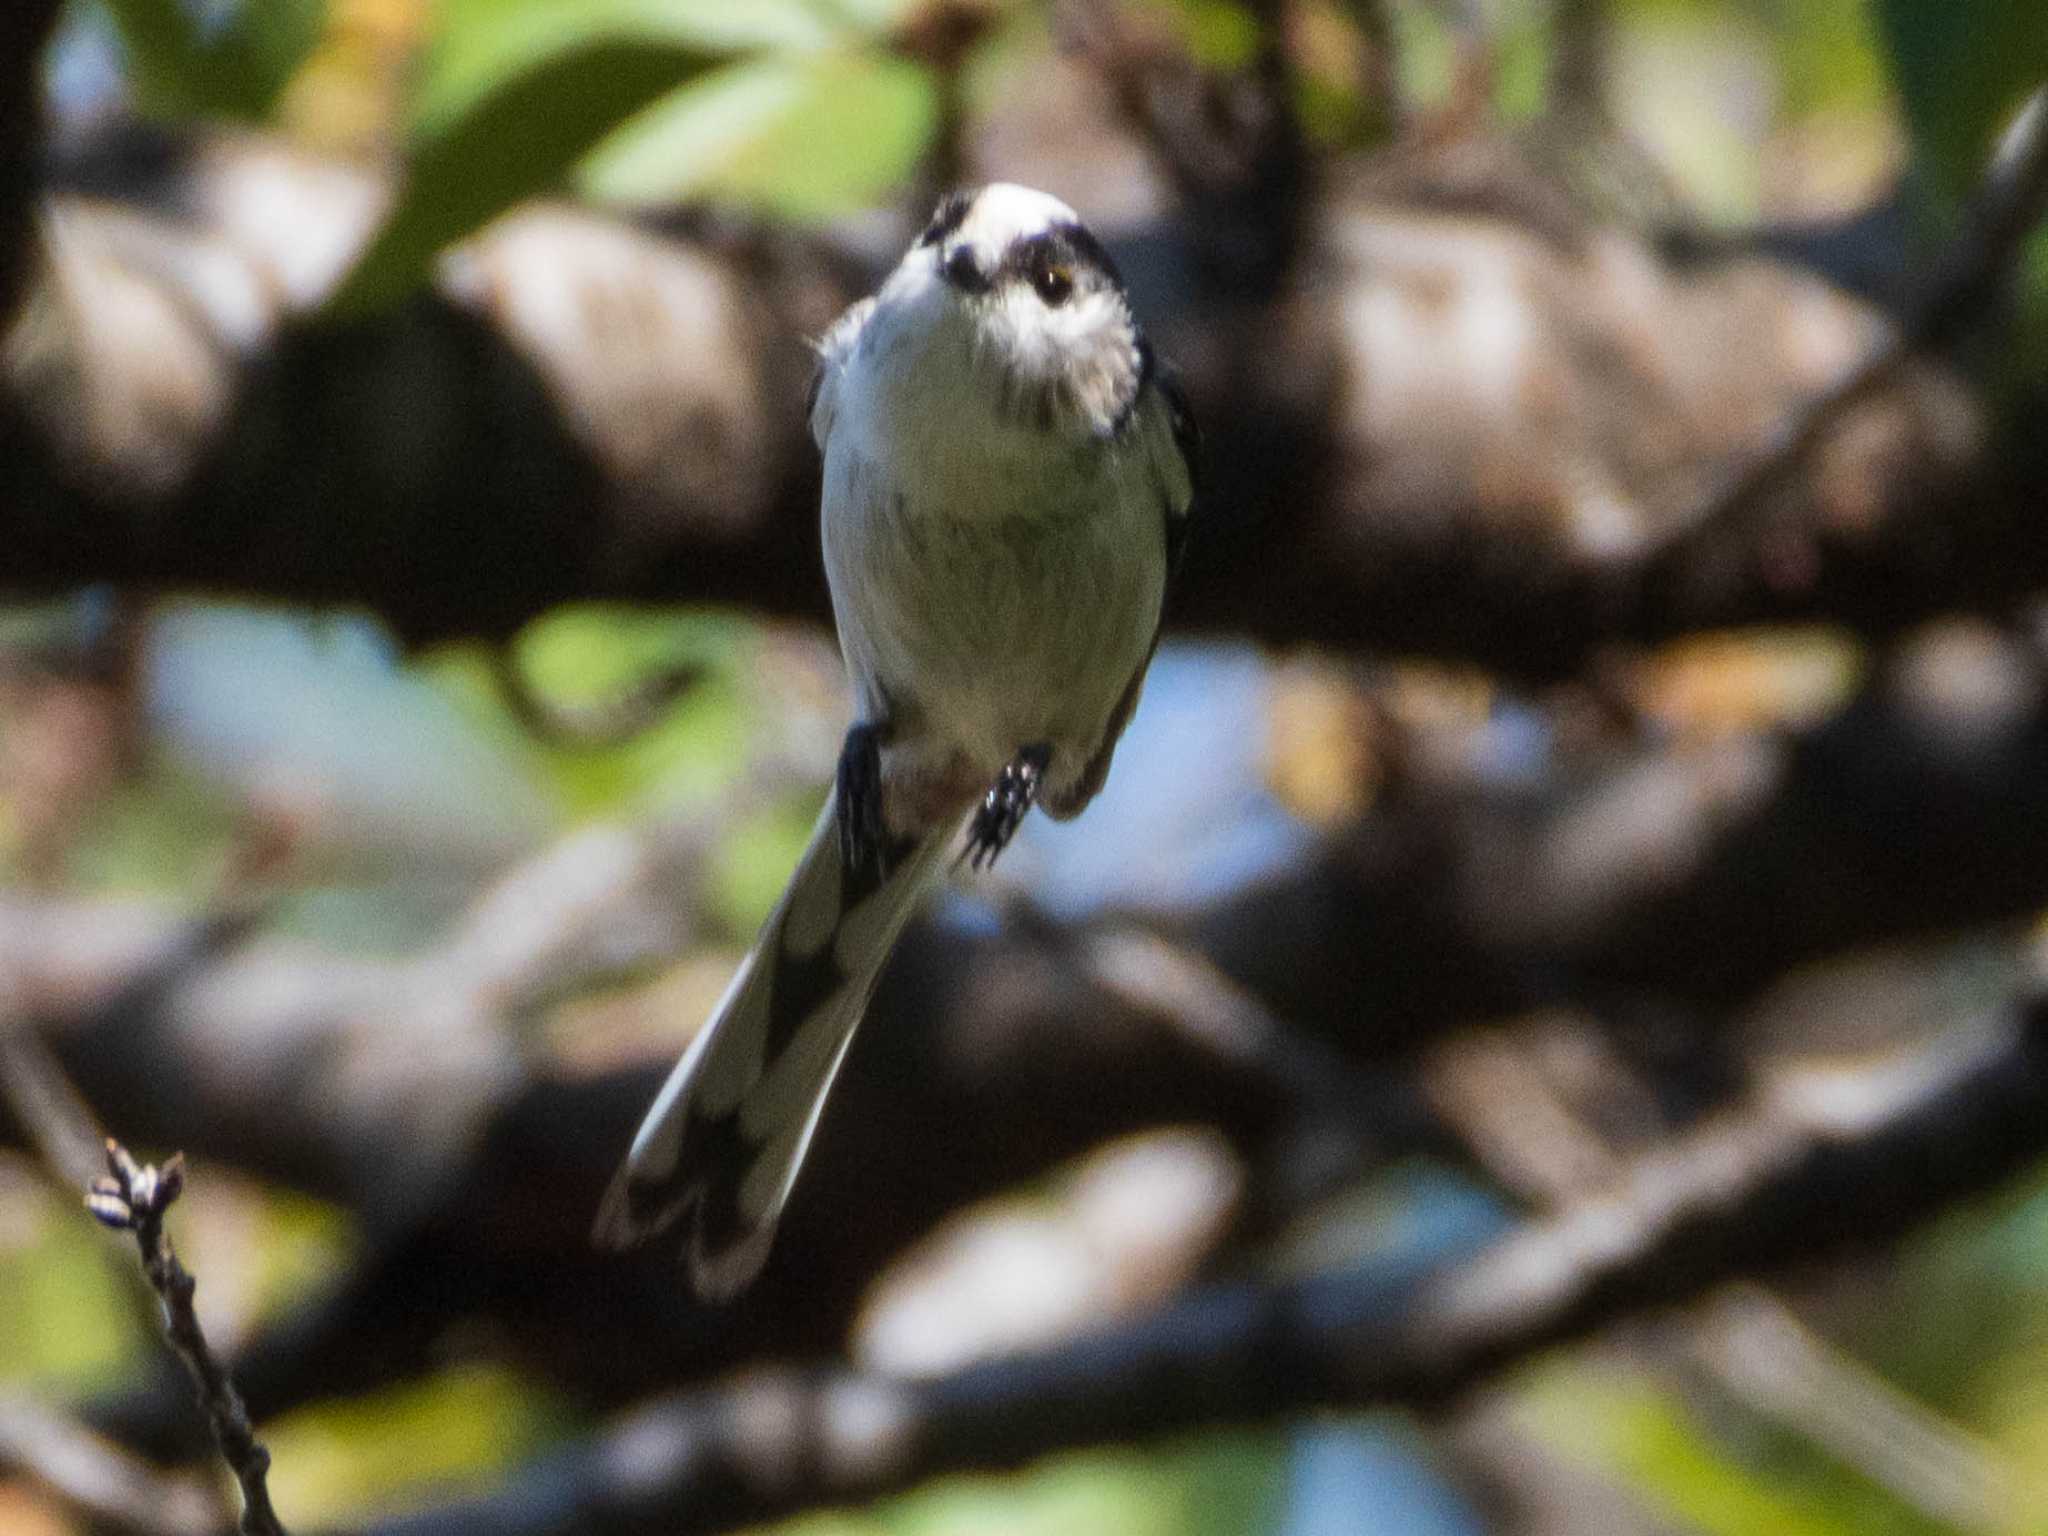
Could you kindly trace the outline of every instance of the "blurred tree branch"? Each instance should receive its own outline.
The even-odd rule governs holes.
[[[372,606],[409,639],[506,634],[549,605],[574,598],[717,601],[822,619],[827,605],[815,549],[815,466],[799,408],[810,362],[802,342],[875,276],[871,255],[765,228],[691,215],[656,226],[545,206],[517,213],[448,258],[437,287],[394,312],[337,327],[317,307],[384,204],[380,180],[249,138],[150,139],[133,133],[70,153],[54,169],[43,278],[0,354],[0,459],[14,492],[3,513],[14,588],[41,592],[106,579]],[[1752,257],[1674,263],[1593,218],[1506,144],[1466,139],[1415,144],[1304,189],[1301,250],[1266,301],[1187,273],[1188,228],[1168,223],[1124,241],[1125,264],[1168,352],[1182,360],[1211,433],[1214,486],[1174,614],[1180,626],[1338,647],[1394,647],[1472,657],[1524,676],[1569,670],[1599,644],[1773,617],[1814,617],[1885,631],[1940,607],[1997,608],[2048,572],[2048,544],[2023,512],[2048,472],[2028,454],[1988,453],[1983,409],[1949,372],[1915,360],[1830,407],[1756,517],[1717,517],[1712,493],[1896,331],[1883,315],[1795,270]],[[1978,312],[2010,250],[1982,240],[1969,247],[1995,268],[1965,275]]]
[[[1011,1467],[1058,1449],[1245,1422],[1316,1407],[1441,1406],[1518,1359],[1637,1311],[1683,1303],[1729,1275],[1768,1270],[1886,1241],[1958,1195],[1985,1188],[2048,1151],[2048,1004],[2034,994],[1952,1038],[1854,1069],[1788,1070],[1743,1104],[1623,1167],[1613,1182],[1445,1271],[1399,1275],[1378,1264],[1291,1281],[1229,1283],[1194,1292],[1143,1319],[1036,1354],[999,1359],[931,1380],[885,1379],[837,1370],[768,1372],[650,1405],[594,1441],[556,1453],[489,1495],[373,1525],[372,1536],[542,1536],[730,1529],[826,1504],[862,1500],[949,1472]]]
[[[43,178],[40,112],[40,67],[44,45],[53,31],[61,11],[59,0],[20,0],[0,13],[0,331],[13,315],[30,267],[30,231]]]
[[[64,1501],[67,1506],[114,1536],[216,1536],[228,1516],[221,1503],[188,1479],[170,1477],[81,1426],[27,1398],[0,1393],[0,1470],[24,1472]]]
[[[1800,473],[1846,414],[1892,387],[1916,358],[1936,355],[1957,343],[1963,333],[1997,302],[2029,239],[2048,211],[2048,87],[2035,93],[2007,133],[1960,231],[1923,282],[1908,297],[1897,328],[1880,337],[1863,359],[1772,428],[1771,441],[1731,478],[1692,522],[1694,531],[1671,541],[1652,564],[1642,584],[1674,608],[1686,607],[1685,589],[1713,557],[1702,548],[1746,527],[1762,533],[1773,515],[1782,516],[1781,493]]]
[[[2005,1457],[1826,1338],[1772,1289],[1747,1278],[1718,1287],[1659,1332],[1670,1337],[1673,1354],[1763,1421],[1790,1430],[1946,1528],[1986,1532],[2008,1529],[2017,1516],[2023,1481]],[[1542,1060],[1560,1031],[1486,1031],[1448,1041],[1431,1076],[1436,1095],[1496,1182],[1548,1217],[1613,1188],[1628,1172],[1628,1158],[1551,1079]],[[1583,1024],[1567,1030],[1575,1100],[1596,1082],[1604,1099],[1626,1103],[1637,1156],[1672,1131],[1651,1087]],[[1926,1009],[1924,996],[1906,1004],[1914,1013]]]
[[[1469,124],[1309,174],[1271,8],[1249,96],[1119,37],[1097,38],[1115,109],[1177,175],[1185,206],[1117,242],[1142,308],[1188,376],[1210,430],[1213,492],[1173,618],[1185,629],[1473,658],[1524,678],[1570,672],[1612,644],[1768,618],[1824,619],[1891,640],[1931,613],[1976,613],[1889,649],[1852,703],[1818,727],[1687,742],[1636,733],[1578,758],[1550,739],[1518,777],[1439,765],[1411,775],[1272,883],[1173,921],[914,929],[876,1002],[768,1275],[735,1313],[686,1306],[666,1255],[601,1260],[584,1242],[595,1194],[662,1068],[543,1072],[519,1046],[519,1023],[555,1001],[670,958],[695,937],[704,862],[726,820],[588,829],[505,876],[450,933],[397,960],[341,955],[256,929],[245,911],[189,922],[149,906],[0,895],[0,981],[97,1109],[126,1126],[338,1199],[361,1218],[368,1254],[338,1288],[259,1336],[235,1368],[256,1415],[425,1372],[454,1328],[481,1317],[553,1381],[602,1406],[765,1357],[831,1357],[876,1273],[947,1214],[1126,1130],[1182,1120],[1218,1127],[1270,1187],[1316,1132],[1348,1144],[1352,1166],[1447,1138],[1408,1075],[1416,1047],[1477,1017],[1646,996],[1718,1018],[1790,967],[1849,947],[2022,917],[2048,898],[2048,671],[2021,604],[2048,583],[2048,463],[2020,406],[1972,387],[1959,366],[2048,190],[2042,113],[2025,120],[1948,256],[1893,314],[1755,252],[1682,259],[1600,219],[1524,151]],[[24,89],[0,104],[0,323],[0,473],[10,592],[109,582],[368,605],[408,641],[503,635],[568,598],[717,601],[820,620],[815,465],[800,410],[812,335],[895,254],[896,237],[803,236],[702,210],[638,219],[536,204],[447,255],[432,287],[396,309],[337,325],[320,308],[391,197],[386,180],[251,137],[123,130],[36,158]],[[1875,1067],[1779,1077],[1454,1271],[1213,1286],[1106,1337],[920,1384],[800,1370],[669,1400],[483,1498],[386,1531],[707,1529],[1075,1444],[1330,1404],[1439,1404],[1530,1351],[1734,1276],[1881,1239],[2045,1152],[2048,1006],[2031,994],[2008,1017]],[[188,1402],[154,1387],[94,1409],[133,1444],[189,1451]],[[53,10],[36,4],[0,25],[9,68],[26,69]],[[614,723],[558,710],[506,673],[528,719],[577,736]],[[0,1109],[0,1135],[21,1138],[47,1118],[48,1096]],[[1252,225],[1272,236],[1235,264],[1215,249]],[[1178,152],[1226,161],[1213,187],[1172,161]],[[2023,396],[2048,394],[2043,359],[2019,359]]]
[[[1957,631],[1906,649],[1847,710],[1800,736],[1647,747],[1528,783],[1423,781],[1284,875],[1188,918],[1130,931],[1024,920],[988,934],[927,922],[911,929],[848,1064],[776,1259],[740,1313],[706,1313],[681,1303],[667,1255],[605,1262],[585,1242],[589,1213],[631,1122],[666,1070],[652,1061],[588,1076],[537,1075],[509,1043],[524,1009],[685,947],[720,813],[665,826],[588,828],[509,874],[443,940],[405,961],[340,958],[287,939],[203,930],[145,905],[17,899],[0,907],[0,961],[18,977],[22,1005],[99,1112],[127,1126],[342,1201],[366,1221],[372,1258],[354,1282],[236,1363],[256,1412],[426,1368],[435,1334],[462,1316],[493,1315],[530,1361],[573,1390],[608,1402],[774,1351],[832,1351],[873,1275],[942,1217],[1118,1133],[1174,1122],[1216,1125],[1257,1169],[1279,1166],[1305,1130],[1341,1134],[1370,1156],[1443,1143],[1400,1068],[1409,1051],[1465,1022],[1564,999],[1659,997],[1711,1018],[1798,963],[1894,938],[2014,919],[2048,892],[2048,683],[2030,646],[1986,631]],[[120,1410],[131,1427],[172,1420],[173,1397]],[[1146,945],[1186,954],[1163,967]]]

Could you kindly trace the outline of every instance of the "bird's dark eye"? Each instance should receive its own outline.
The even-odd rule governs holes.
[[[1043,302],[1050,307],[1057,307],[1065,303],[1072,293],[1074,287],[1073,276],[1070,268],[1060,264],[1051,264],[1037,270],[1032,277],[1034,289]]]

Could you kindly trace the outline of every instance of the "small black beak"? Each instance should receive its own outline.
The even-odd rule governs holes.
[[[963,243],[955,246],[942,262],[940,269],[942,277],[952,286],[967,295],[985,294],[991,286],[991,279],[983,271],[971,245]]]

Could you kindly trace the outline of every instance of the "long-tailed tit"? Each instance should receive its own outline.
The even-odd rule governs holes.
[[[999,183],[948,197],[877,294],[853,305],[825,335],[810,408],[810,428],[823,454],[822,538],[835,618],[857,708],[831,794],[788,888],[707,1024],[694,1039],[648,1113],[597,1218],[598,1240],[623,1247],[685,1220],[687,1273],[701,1298],[728,1299],[759,1273],[828,1091],[893,943],[966,822],[963,856],[978,869],[994,861],[1034,803],[1061,820],[1077,816],[1101,788],[1147,669],[1193,496],[1193,431],[1182,397],[1138,328],[1114,263],[1069,207],[1040,191]]]

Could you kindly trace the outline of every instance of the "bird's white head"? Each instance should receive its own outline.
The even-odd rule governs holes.
[[[966,338],[977,366],[992,372],[1003,408],[1019,425],[1040,430],[1078,430],[1100,438],[1121,433],[1151,366],[1150,355],[1127,301],[1120,275],[1108,254],[1070,206],[1045,193],[1008,182],[947,194],[898,270],[901,285],[939,304]]]

